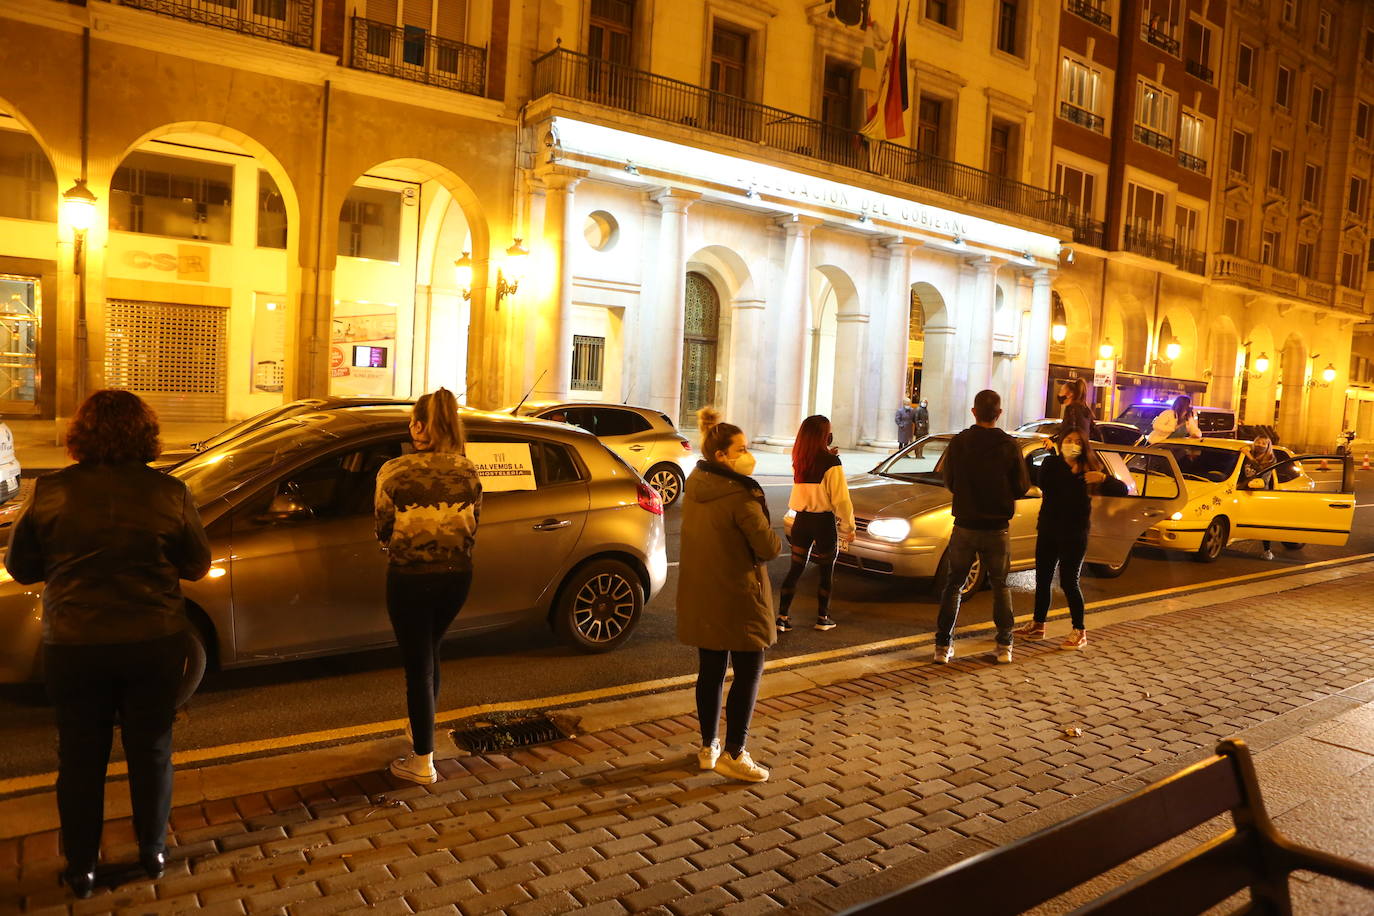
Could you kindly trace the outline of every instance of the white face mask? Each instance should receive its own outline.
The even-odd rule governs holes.
[[[735,472],[744,476],[751,476],[756,468],[756,460],[752,453],[746,451],[735,458],[731,459],[727,462]]]
[[[1077,459],[1083,452],[1082,446],[1075,443],[1070,443],[1062,445],[1062,452],[1065,457],[1071,459]]]

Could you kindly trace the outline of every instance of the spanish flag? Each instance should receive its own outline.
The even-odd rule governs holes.
[[[866,122],[861,131],[864,135],[877,140],[903,139],[906,135],[905,113],[909,107],[908,68],[906,25],[910,4],[908,0],[906,14],[902,14],[899,3],[894,10],[894,25],[887,60],[881,73],[879,87],[866,111]]]

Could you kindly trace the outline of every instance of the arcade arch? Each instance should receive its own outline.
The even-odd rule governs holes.
[[[941,432],[951,428],[962,411],[956,411],[952,403],[954,392],[955,327],[944,297],[937,287],[926,281],[918,281],[910,286],[910,293],[923,318],[923,326],[919,360],[913,371],[917,384],[916,396],[929,403],[931,432]]]
[[[1306,402],[1309,362],[1307,345],[1297,334],[1289,334],[1283,345],[1280,363],[1280,380],[1276,390],[1277,406],[1274,424],[1281,442],[1301,445],[1300,437],[1305,433]]]

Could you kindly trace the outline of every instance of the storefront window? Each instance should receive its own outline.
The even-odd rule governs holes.
[[[55,175],[49,162],[36,141],[26,133],[0,129],[0,218],[6,218],[55,222],[58,196]]]
[[[0,411],[18,405],[34,405],[37,393],[37,359],[40,325],[40,281],[36,278],[0,274]]]
[[[259,169],[258,176],[257,228],[257,246],[262,248],[285,249],[287,245],[287,216],[284,200],[275,181],[269,173]]]
[[[402,193],[383,189],[355,186],[350,191],[340,211],[337,254],[344,256],[394,262],[400,259],[400,224],[402,208]]]
[[[231,241],[232,167],[224,164],[136,151],[129,154],[113,177],[110,204],[110,230],[225,243]]]

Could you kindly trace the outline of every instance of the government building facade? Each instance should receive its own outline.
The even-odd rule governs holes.
[[[0,415],[61,419],[98,386],[131,388],[171,420],[234,421],[299,396],[411,397],[444,384],[474,406],[499,409],[529,399],[624,402],[657,408],[687,428],[697,407],[716,403],[762,447],[786,447],[806,414],[829,414],[839,446],[884,449],[896,444],[892,413],[910,396],[929,401],[934,430],[966,426],[972,393],[989,386],[1003,393],[1006,426],[1052,414],[1054,381],[1086,376],[1100,415],[1185,392],[1300,444],[1328,448],[1345,427],[1374,440],[1374,343],[1368,333],[1370,135],[1374,130],[1374,18],[1360,3],[1277,4],[1084,0],[912,1],[905,23],[905,132],[886,141],[864,136],[866,55],[881,65],[893,51],[894,4],[723,0],[491,0],[0,0],[0,332],[8,337],[0,377]],[[1287,123],[1259,118],[1272,97],[1289,101]],[[88,229],[78,200],[93,195]]]

